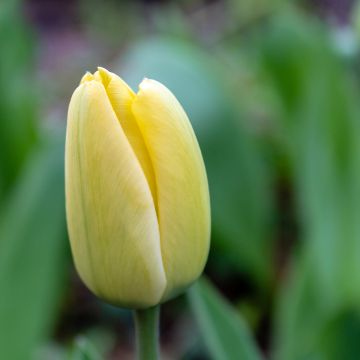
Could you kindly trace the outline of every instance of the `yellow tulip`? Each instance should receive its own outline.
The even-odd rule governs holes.
[[[210,208],[207,178],[201,153],[191,125],[183,109],[175,97],[165,86],[154,80],[144,79],[139,86],[139,93],[134,93],[126,83],[114,74],[100,67],[95,74],[87,73],[72,96],[69,107],[66,140],[65,168],[66,176],[66,213],[71,247],[75,265],[80,276],[92,292],[106,301],[119,306],[134,308],[146,308],[170,299],[180,293],[199,277],[202,272],[208,255],[210,234]]]

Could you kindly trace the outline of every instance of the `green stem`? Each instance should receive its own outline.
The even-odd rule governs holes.
[[[159,306],[155,306],[144,310],[135,310],[134,314],[136,337],[137,359],[140,360],[156,360],[160,359],[159,354]]]

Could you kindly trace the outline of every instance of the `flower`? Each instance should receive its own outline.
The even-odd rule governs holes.
[[[175,97],[165,86],[154,80],[144,79],[139,86],[139,92],[135,94],[122,79],[102,67],[94,74],[86,73],[74,93],[69,104],[65,156],[66,212],[71,247],[75,265],[80,276],[91,291],[109,303],[128,308],[146,308],[170,299],[184,290],[201,275],[207,259],[210,239],[210,207],[208,186],[205,168],[199,146],[190,123],[183,109]]]

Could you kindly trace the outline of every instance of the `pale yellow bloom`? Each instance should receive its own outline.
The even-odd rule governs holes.
[[[95,74],[87,73],[74,93],[69,106],[66,142],[66,208],[71,247],[76,267],[83,281],[96,295],[113,304],[133,308],[145,308],[169,299],[188,287],[202,272],[208,255],[210,234],[210,208],[207,178],[200,150],[191,125],[183,109],[174,96],[166,87],[154,80],[144,79],[136,95],[119,77],[100,67]]]

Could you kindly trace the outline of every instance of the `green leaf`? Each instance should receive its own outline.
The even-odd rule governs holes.
[[[38,348],[50,333],[58,310],[59,300],[64,283],[67,243],[65,237],[63,166],[63,145],[55,144],[44,147],[31,157],[6,205],[2,210],[0,216],[0,347],[1,357],[5,359],[29,359],[36,355]]]
[[[71,360],[101,360],[102,358],[91,341],[86,337],[84,336],[80,336],[75,339],[75,340],[73,348],[68,359]]]
[[[230,360],[236,360],[240,359],[245,360],[258,360],[262,358],[246,324],[240,316],[214,288],[208,281],[201,279],[188,291],[188,297],[199,327],[210,354],[212,358],[221,360],[225,359]]]
[[[10,188],[26,162],[29,152],[38,141],[37,122],[37,116],[36,82],[34,78],[34,57],[32,33],[31,29],[26,25],[22,15],[21,2],[16,0],[5,0],[1,2],[0,11],[0,91],[1,95],[0,102],[0,199]]]
[[[360,111],[358,103],[359,90],[350,79],[349,73],[333,49],[324,25],[303,15],[286,13],[273,19],[264,33],[264,62],[283,105],[283,136],[287,141],[287,152],[292,165],[298,209],[301,240],[298,255],[291,269],[291,276],[286,281],[278,300],[278,309],[275,321],[275,349],[276,359],[329,359],[329,349],[334,349],[338,358],[358,358],[358,352],[349,357],[348,349],[354,348],[352,339],[346,339],[348,331],[358,331],[359,325],[355,316],[352,323],[347,315],[359,312],[360,294],[359,251],[360,228],[358,218],[360,211],[360,144],[358,140]],[[338,336],[338,344],[331,343]]]

